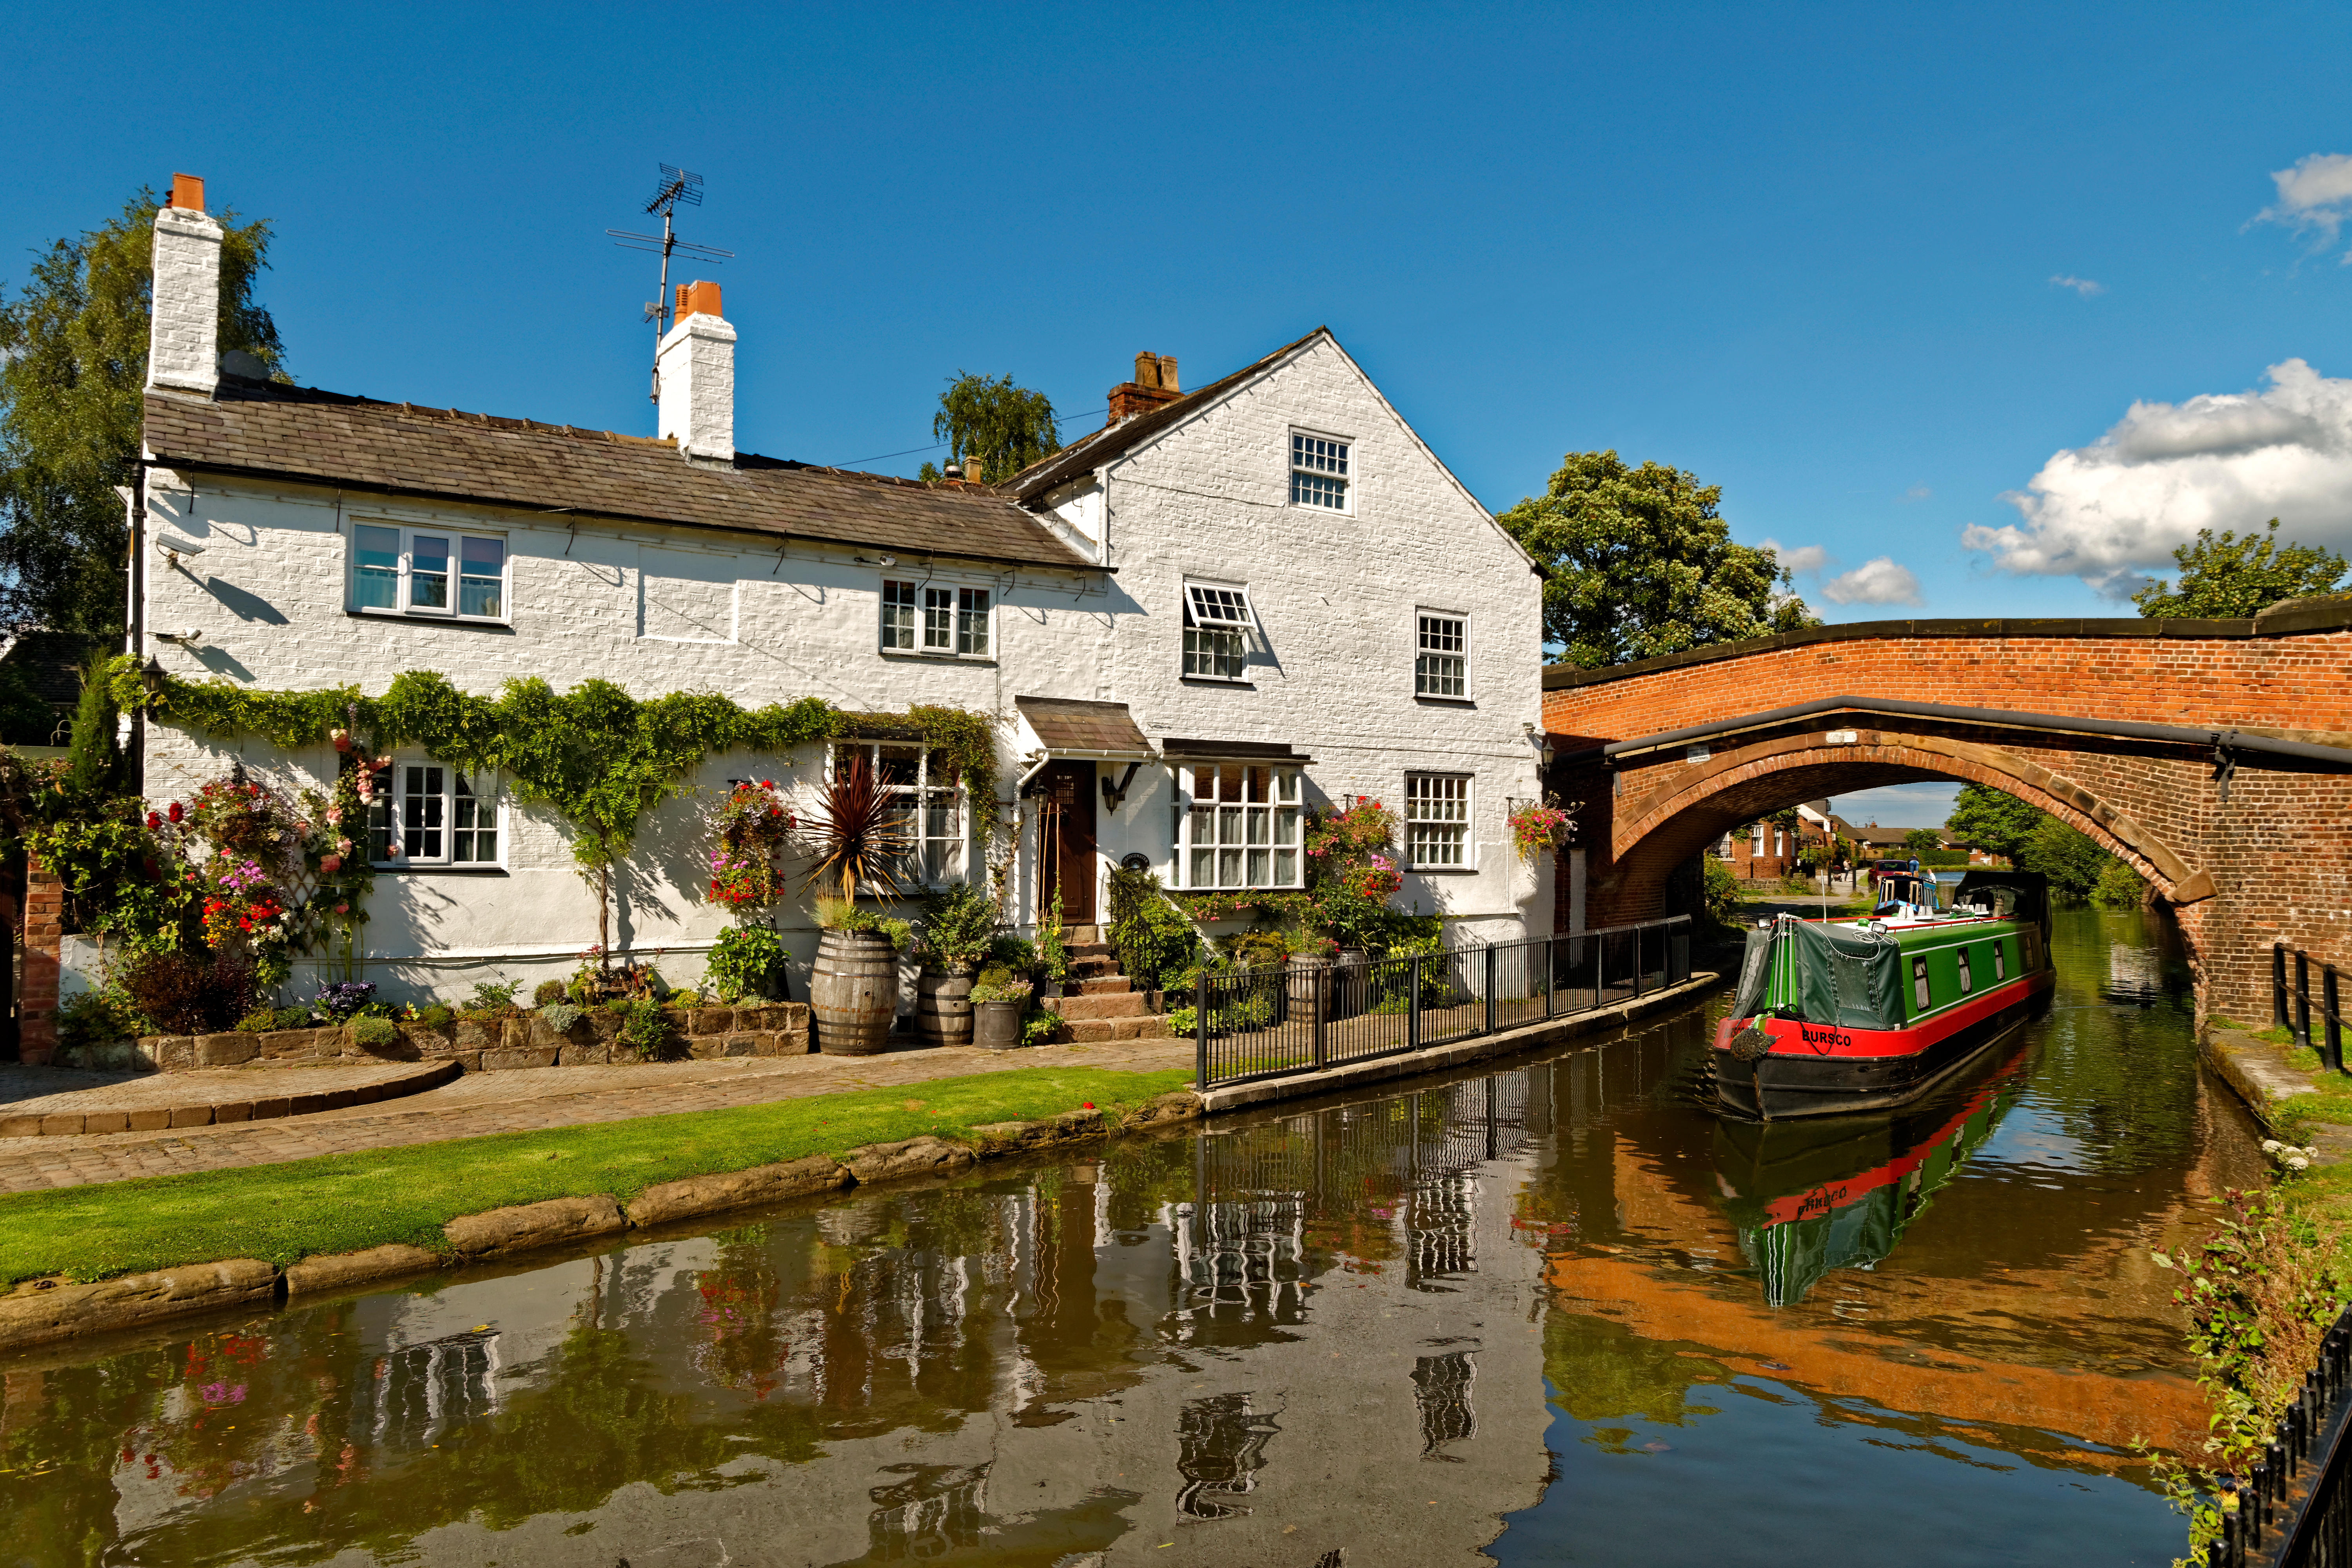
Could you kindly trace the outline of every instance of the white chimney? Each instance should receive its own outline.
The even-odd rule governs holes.
[[[204,212],[203,181],[194,176],[174,174],[170,204],[159,209],[154,224],[151,330],[147,387],[213,395],[218,384],[217,335],[223,229]]]
[[[676,322],[661,342],[657,355],[659,437],[676,437],[682,456],[732,463],[735,454],[732,429],[735,329],[720,316],[720,286],[699,280],[677,288]]]

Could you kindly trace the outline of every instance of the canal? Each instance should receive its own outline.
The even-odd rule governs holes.
[[[1617,1038],[1398,1092],[1106,1146],[928,1189],[877,1191],[501,1274],[477,1273],[184,1331],[171,1340],[0,1357],[0,1563],[831,1564],[1338,1564],[2166,1563],[2183,1538],[2131,1446],[2188,1447],[2203,1422],[2163,1277],[2147,1252],[2189,1233],[2211,1194],[2260,1179],[2259,1132],[2196,1062],[2178,943],[2155,916],[2078,909],[2058,914],[2056,1005],[2011,1052],[1904,1116],[1764,1129],[1721,1126],[1700,1101],[1706,1039],[1723,999]]]

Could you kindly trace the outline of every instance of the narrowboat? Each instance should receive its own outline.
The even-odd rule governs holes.
[[[2047,884],[2038,873],[1969,871],[1956,887],[1949,910],[1935,907],[1932,884],[1919,889],[1920,902],[1888,901],[1864,920],[1803,920],[1785,914],[1749,931],[1730,1016],[1718,1026],[1712,1052],[1717,1101],[1732,1114],[1765,1120],[1864,1111],[1905,1105],[1948,1081],[1982,1054],[2013,1037],[2052,991]]]

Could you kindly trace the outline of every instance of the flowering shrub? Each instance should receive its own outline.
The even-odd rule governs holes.
[[[1507,818],[1519,856],[1530,861],[1542,852],[1559,849],[1566,845],[1574,821],[1570,812],[1549,801],[1525,805],[1513,811]]]
[[[778,795],[772,781],[740,781],[705,816],[710,837],[709,898],[737,911],[739,918],[778,900],[785,890],[776,860],[785,848],[795,820]]]
[[[315,1005],[332,1017],[341,1020],[358,1013],[373,1001],[376,987],[370,982],[330,982],[320,986],[314,1000]]]

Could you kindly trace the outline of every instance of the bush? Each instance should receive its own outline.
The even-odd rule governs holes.
[[[732,1005],[747,997],[771,995],[772,977],[785,958],[782,939],[774,930],[762,925],[737,925],[723,932],[710,952],[706,975],[721,1003]]]
[[[111,985],[81,994],[58,1005],[55,1017],[58,1045],[67,1047],[100,1044],[150,1032],[128,998],[118,987]]]
[[[989,955],[998,926],[997,909],[977,886],[968,882],[956,884],[927,899],[920,931],[922,941],[932,958],[942,964],[967,965],[979,963]]]
[[[1182,1037],[1193,1036],[1197,1032],[1198,1019],[1196,1009],[1192,1006],[1189,1005],[1171,1010],[1165,1017],[1172,1037]]]
[[[444,1003],[433,1002],[419,1007],[411,1007],[408,1020],[428,1028],[438,1028],[446,1026],[453,1021],[456,1016],[453,1010]]]
[[[617,1042],[635,1050],[642,1060],[664,1059],[672,1054],[677,1037],[673,1022],[658,1002],[649,996],[624,998],[610,1005],[623,1018]]]
[[[975,991],[982,987],[1001,988],[1011,981],[1015,972],[1013,968],[1001,964],[992,964],[980,970],[976,981]]]
[[[278,1009],[276,1014],[277,1028],[283,1029],[304,1028],[314,1026],[318,1020],[311,1006],[296,1005]]]
[[[2102,907],[2115,909],[2138,908],[2148,900],[2149,888],[2127,862],[2118,858],[2110,858],[2101,870],[2091,895],[2093,902]]]
[[[277,1027],[277,1010],[267,1005],[256,1009],[238,1020],[233,1027],[238,1032],[269,1032]]]
[[[563,1002],[569,993],[565,981],[558,979],[551,979],[541,982],[536,988],[533,994],[534,1004],[542,1008]]]
[[[206,956],[165,949],[139,953],[121,971],[121,985],[134,1008],[163,1033],[195,1034],[224,1030],[253,1011],[257,986],[249,956],[233,949]]]
[[[1170,903],[1156,873],[1121,868],[1110,874],[1109,904],[1112,916],[1108,941],[1123,972],[1141,985],[1160,985],[1164,975],[1183,972],[1196,961],[1202,942],[1191,918]]]
[[[398,1028],[389,1018],[363,1014],[352,1018],[347,1026],[353,1044],[364,1048],[383,1048],[394,1045],[399,1038]]]
[[[1738,880],[1721,859],[1710,854],[1705,857],[1702,903],[1706,917],[1717,926],[1736,925],[1739,896]]]
[[[559,1000],[546,1005],[541,1009],[541,1016],[549,1029],[557,1034],[568,1034],[585,1016],[583,1009],[568,1002]]]
[[[342,1020],[373,1005],[376,987],[371,983],[347,981],[322,984],[314,996],[314,1005],[331,1020]]]
[[[1058,1014],[1037,1009],[1025,1015],[1023,1022],[1024,1046],[1034,1047],[1048,1043],[1060,1033],[1063,1021]]]
[[[509,1016],[516,1010],[515,999],[521,984],[520,981],[477,982],[473,988],[473,997],[460,1008],[466,1016],[479,1017],[494,1017]]]

